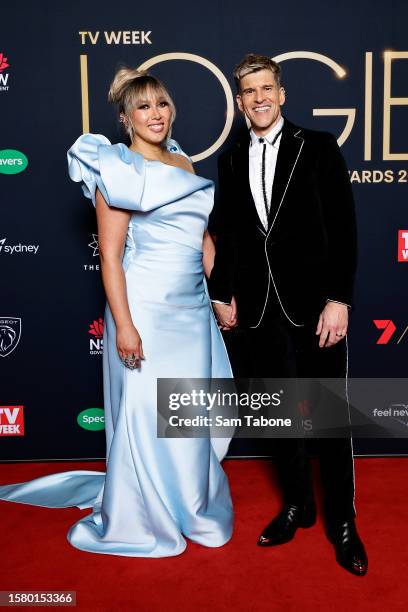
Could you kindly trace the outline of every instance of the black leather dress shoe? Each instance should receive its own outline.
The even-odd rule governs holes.
[[[368,563],[367,555],[363,544],[357,532],[354,519],[345,522],[332,524],[328,529],[328,535],[329,539],[334,545],[336,553],[336,559],[341,566],[353,574],[359,576],[363,576],[367,573]]]
[[[313,526],[316,521],[316,507],[314,503],[303,506],[289,504],[285,505],[281,512],[272,520],[264,530],[256,543],[260,546],[272,546],[286,543],[293,539],[298,527],[307,528]]]

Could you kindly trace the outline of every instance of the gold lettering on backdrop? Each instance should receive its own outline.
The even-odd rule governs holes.
[[[286,60],[291,59],[309,59],[320,62],[326,65],[332,69],[340,79],[346,77],[346,71],[336,62],[327,56],[319,53],[307,51],[293,51],[291,52],[287,52],[276,56],[271,59],[279,63]]]
[[[119,44],[122,32],[106,32],[105,30],[104,34],[107,44],[111,45],[113,41],[114,44]]]
[[[349,136],[351,132],[354,125],[356,114],[356,108],[345,108],[341,109],[313,109],[313,116],[346,116],[347,118],[346,124],[343,131],[340,135],[337,140],[339,146],[342,146]]]
[[[94,35],[90,32],[88,32],[88,35],[90,39],[92,44],[94,45],[96,44],[99,37],[99,31],[94,34],[96,35]]]
[[[196,62],[211,71],[221,84],[226,98],[226,117],[224,127],[220,135],[211,146],[204,151],[192,156],[193,161],[199,161],[208,157],[215,153],[225,141],[231,129],[234,117],[234,103],[231,88],[226,78],[216,65],[205,58],[191,53],[174,52],[156,56],[144,62],[139,68],[146,69],[160,62],[174,60],[184,60]],[[392,60],[399,60],[408,59],[408,52],[385,51],[384,56],[384,109],[383,132],[383,160],[408,160],[408,153],[391,153],[390,148],[390,127],[392,106],[408,106],[408,97],[391,97]],[[364,118],[364,160],[369,162],[372,158],[372,99],[373,77],[373,52],[365,52],[365,95]],[[277,55],[273,59],[280,62],[290,59],[309,59],[323,63],[332,69],[339,78],[343,78],[347,73],[340,65],[330,58],[321,54],[307,51],[294,51]],[[345,127],[337,140],[340,147],[347,140],[355,124],[356,108],[336,108],[332,109],[318,108],[313,110],[313,116],[346,116]],[[82,115],[83,132],[89,132],[90,121],[89,114],[88,73],[87,55],[80,55]],[[123,40],[122,35],[119,39],[116,32],[104,32],[105,39],[113,44],[122,44],[118,40]],[[83,45],[86,41],[90,32],[79,32]],[[95,32],[91,40],[96,42],[99,32]],[[399,178],[397,182],[407,182]]]
[[[152,44],[150,37],[153,31],[104,31],[103,33],[106,44],[110,45],[114,44],[115,45],[123,44],[130,45],[137,45]],[[99,31],[94,33],[86,31],[77,32],[81,38],[81,44],[85,45],[89,40],[92,45],[96,45],[98,41],[100,33]]]
[[[89,99],[88,76],[88,72],[87,55],[80,55],[80,64],[81,86],[82,110],[82,129],[83,133],[87,133],[90,131],[89,116]]]
[[[390,150],[390,134],[391,112],[391,106],[397,106],[408,105],[408,97],[392,97],[391,94],[392,70],[392,60],[399,59],[408,59],[408,52],[385,51],[384,56],[384,101],[383,138],[383,160],[408,160],[408,152],[402,153],[392,153]]]
[[[368,161],[371,160],[372,140],[371,142],[372,132],[372,67],[372,52],[365,52],[365,108],[364,131],[364,160]]]
[[[204,151],[191,157],[194,162],[200,161],[210,156],[220,148],[228,136],[233,122],[234,114],[234,104],[233,95],[229,84],[223,73],[219,69],[216,65],[212,63],[208,60],[198,55],[179,52],[158,55],[146,61],[139,66],[139,70],[147,70],[152,66],[164,61],[179,60],[183,60],[195,62],[210,70],[220,82],[223,88],[225,94],[227,106],[226,113],[226,119],[224,127],[220,135],[214,143]]]
[[[86,42],[87,35],[94,46],[97,42],[99,37],[100,32],[98,31],[94,34],[91,32],[78,32],[81,37],[81,45],[85,45],[87,41]]]
[[[276,62],[280,63],[286,60],[293,59],[308,59],[320,62],[326,65],[333,70],[338,78],[344,78],[346,75],[346,71],[336,62],[327,56],[319,53],[307,51],[294,51],[281,54],[272,58]],[[339,146],[342,146],[349,136],[354,124],[356,112],[356,108],[345,108],[341,109],[313,109],[313,116],[347,116],[346,124],[343,131],[337,139]]]

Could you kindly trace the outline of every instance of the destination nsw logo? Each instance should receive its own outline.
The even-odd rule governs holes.
[[[89,351],[90,355],[103,355],[103,342],[104,322],[102,317],[99,317],[99,319],[92,322],[89,327],[88,333],[92,336],[89,340]]]
[[[24,436],[24,406],[0,406],[0,436]]]

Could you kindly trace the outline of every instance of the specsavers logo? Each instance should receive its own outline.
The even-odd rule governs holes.
[[[27,168],[28,164],[28,160],[25,154],[17,150],[11,149],[0,150],[0,173],[11,175],[12,174],[17,174],[23,172]]]
[[[89,408],[84,410],[78,415],[77,420],[78,425],[83,428],[87,430],[96,431],[103,430],[105,426],[104,410],[100,408]]]

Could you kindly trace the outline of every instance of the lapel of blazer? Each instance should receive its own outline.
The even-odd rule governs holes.
[[[267,236],[268,237],[274,225],[282,205],[284,204],[285,195],[293,174],[304,144],[304,140],[301,129],[285,119],[277,159],[273,185]]]
[[[259,218],[250,188],[249,175],[249,146],[250,140],[249,131],[247,129],[236,143],[231,155],[231,162],[233,173],[237,181],[239,189],[239,193],[243,193],[243,199],[247,206],[249,218],[253,221],[262,234],[266,236],[265,230]]]

